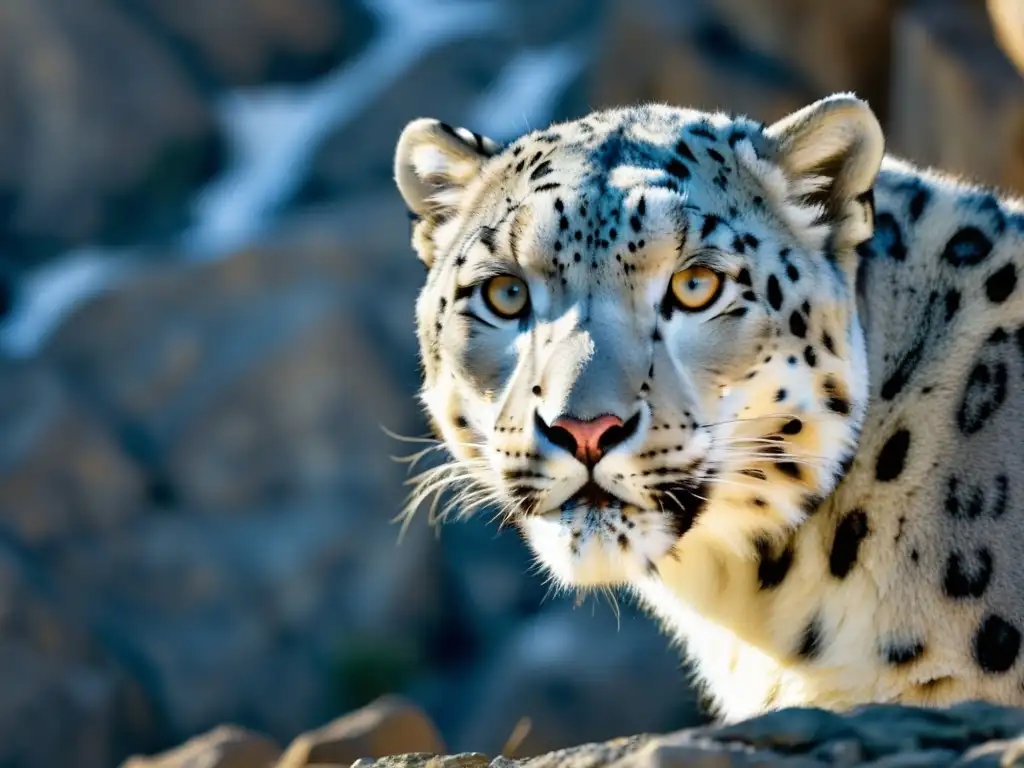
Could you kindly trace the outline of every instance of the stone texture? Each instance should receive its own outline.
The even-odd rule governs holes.
[[[362,758],[379,758],[398,753],[414,753],[443,754],[446,750],[439,734],[433,724],[421,709],[399,697],[385,697],[320,728],[302,735],[293,742],[275,768],[302,768],[306,766],[332,764],[348,765]]]
[[[598,47],[600,53],[590,73],[591,100],[596,107],[613,107],[641,101],[655,101],[707,109],[746,112],[768,122],[808,102],[813,89],[804,74],[758,52],[746,50],[715,18],[704,3],[676,3],[671,0],[612,0],[609,19]]]
[[[321,74],[354,55],[374,38],[375,24],[366,7],[356,0],[222,0],[212,3],[201,0],[132,0],[137,12],[149,20],[152,27],[171,39],[198,79],[216,86],[251,86],[264,83],[302,81]]]
[[[0,244],[7,257],[25,264],[69,247],[99,242],[118,242],[175,228],[182,219],[185,196],[219,167],[220,150],[211,113],[181,68],[144,29],[107,0],[7,0],[0,5],[0,183]]]
[[[521,717],[529,718],[529,729],[515,749],[515,757],[528,757],[571,746],[576,742],[602,739],[611,734],[628,734],[640,729],[669,730],[701,721],[695,694],[679,682],[685,678],[678,652],[674,651],[647,617],[625,609],[618,621],[610,605],[595,597],[575,609],[567,600],[523,622],[498,648],[473,691],[473,703],[466,707],[470,715],[451,740],[460,749],[477,749],[493,754],[500,750]],[[628,669],[629,674],[615,674],[615,670]]]
[[[996,39],[1003,52],[1013,61],[1020,72],[1024,75],[1024,6],[1016,0],[987,0],[986,4],[993,27]]]
[[[489,36],[453,42],[430,51],[403,77],[367,105],[367,112],[374,115],[374,120],[353,120],[331,135],[319,148],[312,171],[302,195],[306,200],[350,194],[391,184],[394,144],[411,115],[432,116],[453,124],[461,124],[468,115],[469,108],[511,59],[514,49],[508,40]]]
[[[4,535],[0,544],[0,680],[0,765],[65,765],[67,755],[75,754],[75,765],[84,768],[106,768],[117,758],[115,739],[128,746],[147,744],[153,735],[156,716],[150,702],[120,666],[114,662],[78,617],[74,605],[63,602],[48,579],[29,554]]]
[[[220,726],[212,731],[196,737],[177,748],[153,757],[131,757],[122,764],[122,768],[265,768],[274,762],[280,753],[279,748],[269,739],[242,728],[231,726]]]
[[[930,0],[909,5],[899,16],[896,27],[892,94],[888,132],[889,150],[926,165],[931,165],[1018,193],[1024,193],[1024,154],[1020,151],[1024,128],[1024,87],[1020,75],[997,47],[982,3],[951,3]]]
[[[646,734],[581,745],[526,759],[494,758],[490,768],[666,768],[776,766],[795,768],[863,765],[893,767],[901,766],[1006,766],[1020,764],[1024,710],[974,702],[942,710],[884,705],[863,706],[843,715],[817,709],[787,709],[727,726],[708,726],[659,735]],[[360,761],[360,768],[433,764],[424,756],[398,756],[375,761]]]
[[[28,547],[45,547],[66,536],[100,534],[113,531],[141,512],[144,496],[143,480],[130,457],[124,452],[100,414],[91,410],[53,369],[36,363],[0,363],[0,518],[7,533]]]
[[[884,120],[887,106],[891,0],[838,4],[799,0],[762,4],[741,0],[709,0],[692,3],[675,3],[670,0],[614,0],[592,77],[594,102],[600,107],[650,100],[746,113],[768,122],[836,90],[854,90],[871,102]]]
[[[142,668],[175,739],[212,727],[227,713],[280,739],[404,682],[423,660],[421,650],[439,621],[441,598],[434,539],[426,525],[413,525],[399,548],[393,518],[402,508],[405,468],[387,457],[406,448],[382,431],[382,424],[404,435],[423,431],[409,385],[416,371],[396,372],[392,362],[414,354],[411,313],[415,284],[396,279],[395,259],[414,260],[392,245],[397,233],[381,232],[378,220],[333,207],[279,228],[277,238],[226,260],[156,271],[88,304],[65,326],[45,352],[46,364],[64,375],[93,413],[102,413],[136,470],[138,519],[93,525],[82,536],[49,544],[45,566],[64,594],[104,637],[116,638],[119,651]]]

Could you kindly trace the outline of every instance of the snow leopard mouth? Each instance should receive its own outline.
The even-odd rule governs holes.
[[[593,480],[588,480],[583,487],[559,506],[558,511],[565,512],[582,508],[586,508],[598,511],[606,509],[620,509],[628,503],[604,489]]]

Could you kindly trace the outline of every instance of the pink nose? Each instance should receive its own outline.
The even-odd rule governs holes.
[[[623,427],[623,421],[615,415],[602,415],[590,420],[583,421],[569,417],[561,417],[552,422],[552,427],[564,430],[572,437],[576,445],[575,454],[578,460],[589,465],[596,464],[606,450],[612,447],[620,441],[607,439],[611,430]]]

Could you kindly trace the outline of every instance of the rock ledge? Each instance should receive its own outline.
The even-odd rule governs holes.
[[[651,768],[751,766],[843,766],[868,765],[880,768],[950,766],[1024,766],[1024,710],[974,701],[944,709],[933,709],[875,704],[841,714],[810,708],[781,710],[735,724],[693,728],[663,735],[645,734],[577,746],[537,756],[518,759],[501,756],[492,759],[478,752],[445,755],[435,730],[418,708],[396,697],[388,697],[298,739],[283,755],[268,746],[266,738],[237,728],[221,727],[159,757],[130,759],[122,768],[181,768],[200,764],[206,768],[333,768],[571,768]],[[389,755],[389,741],[405,752]],[[368,753],[357,759],[351,759],[359,752]]]

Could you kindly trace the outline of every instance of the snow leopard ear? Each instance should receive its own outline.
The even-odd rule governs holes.
[[[394,171],[397,186],[409,210],[417,216],[443,215],[457,206],[466,187],[478,173],[486,160],[500,151],[500,147],[496,142],[464,128],[455,128],[436,119],[420,118],[408,123],[400,135],[395,152]]]
[[[850,202],[862,199],[869,205],[870,192],[880,167],[885,148],[884,135],[878,120],[866,102],[851,94],[840,93],[815,102],[781,119],[766,129],[767,135],[775,140],[776,152],[775,162],[779,164],[796,188],[795,192],[804,202],[823,206],[826,221],[845,220],[850,213]]]

